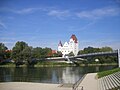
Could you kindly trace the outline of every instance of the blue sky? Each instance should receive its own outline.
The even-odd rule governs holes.
[[[64,44],[65,41],[69,41],[70,36],[74,34],[76,35],[79,41],[79,49],[82,49],[89,46],[98,47],[109,46],[113,48],[113,49],[117,49],[120,48],[120,0],[0,0],[0,42],[4,43],[10,50],[14,46],[17,41],[23,41],[27,42],[30,46],[37,47],[49,47],[53,49],[57,49],[58,42],[61,40]]]

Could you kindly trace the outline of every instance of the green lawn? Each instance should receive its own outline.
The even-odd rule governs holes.
[[[120,68],[117,68],[115,69],[110,70],[106,71],[100,72],[97,73],[98,77],[99,78],[112,74],[116,72],[120,71]]]

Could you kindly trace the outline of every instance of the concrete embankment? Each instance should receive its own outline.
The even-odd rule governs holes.
[[[8,82],[4,83],[0,83],[0,90],[72,90],[72,88],[68,87],[61,87],[60,84],[48,84],[40,83],[36,83],[22,82]]]

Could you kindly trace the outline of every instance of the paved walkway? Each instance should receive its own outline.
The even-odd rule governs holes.
[[[83,90],[98,90],[98,85],[96,77],[97,73],[89,73],[89,75],[88,73],[80,84],[78,88],[80,88],[80,86],[83,86]]]

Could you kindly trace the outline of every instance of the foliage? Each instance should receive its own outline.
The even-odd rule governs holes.
[[[74,54],[75,53],[71,52],[70,51],[69,56],[74,56]]]
[[[37,48],[33,48],[32,53],[32,57],[37,59],[41,58],[42,52],[42,48],[40,47],[35,47]]]
[[[105,55],[107,56],[99,56],[89,57],[85,58],[88,60],[88,63],[95,63],[95,59],[99,59],[99,63],[103,64],[104,63],[117,63],[117,56],[108,55],[110,56]],[[96,53],[99,52],[108,52],[113,51],[111,47],[105,47],[99,48],[95,48],[88,46],[90,47],[84,48],[84,49],[79,51],[78,53],[78,55],[81,54]]]
[[[53,54],[53,56],[58,57],[62,57],[62,53],[59,51],[56,52],[58,53]]]
[[[11,55],[12,59],[16,62],[24,62],[22,61],[26,59],[26,52],[27,50],[26,49],[28,48],[28,44],[22,41],[20,42],[18,41],[15,45],[12,50],[12,54]],[[29,53],[30,53],[30,52],[29,51]]]
[[[43,65],[47,66],[45,65],[52,66],[60,65],[65,66],[69,66],[70,64],[63,62],[52,62],[44,61],[40,61],[35,65],[38,66],[42,65],[45,66]]]
[[[91,53],[102,52],[106,52],[113,51],[111,47],[107,47],[97,48],[92,47],[88,46],[90,47],[84,48],[84,49],[79,51],[78,54],[84,54]]]
[[[32,63],[37,61],[35,60],[39,60],[37,59],[48,57],[52,55],[52,49],[50,48],[46,48],[48,47],[44,48],[39,47],[33,48],[29,46],[28,45],[26,42],[20,41],[22,42],[18,41],[13,48],[12,51],[11,57],[16,63],[21,64],[26,63],[27,64],[31,64]]]
[[[37,48],[33,48],[32,52],[32,56],[33,58],[37,58],[38,59],[47,57],[52,55],[52,49],[51,48],[47,48],[46,46],[46,48],[36,47]]]
[[[2,43],[0,43],[0,60],[5,60],[9,58],[10,58],[11,52],[12,51],[9,51],[7,47]]]
[[[107,70],[109,71],[98,72],[97,76],[98,74],[98,78],[100,78],[114,73],[120,71],[120,68],[115,68],[117,69]]]
[[[48,47],[44,48],[38,47],[34,48],[29,46],[28,45],[27,43],[22,41],[18,41],[12,49],[10,52],[7,47],[2,43],[0,43],[0,60],[6,60],[11,59],[15,61],[16,63],[19,62],[19,64],[24,64],[22,63],[30,64],[31,62],[35,62],[35,60],[40,60],[42,57],[42,59],[48,57],[58,57],[62,56],[62,53],[58,51],[57,53],[52,53],[52,49],[50,48],[46,48]],[[89,59],[88,61],[90,62],[85,62],[89,64],[90,63],[95,63],[95,59],[99,59],[99,62],[97,63],[112,63],[117,62],[117,56],[97,56],[93,57],[89,57],[85,59]],[[91,53],[100,52],[113,51],[112,48],[108,47],[96,48],[90,47],[86,47],[88,48],[84,48],[83,50],[80,50],[78,54],[84,54]],[[74,56],[73,52],[70,52],[69,54],[70,56]]]

